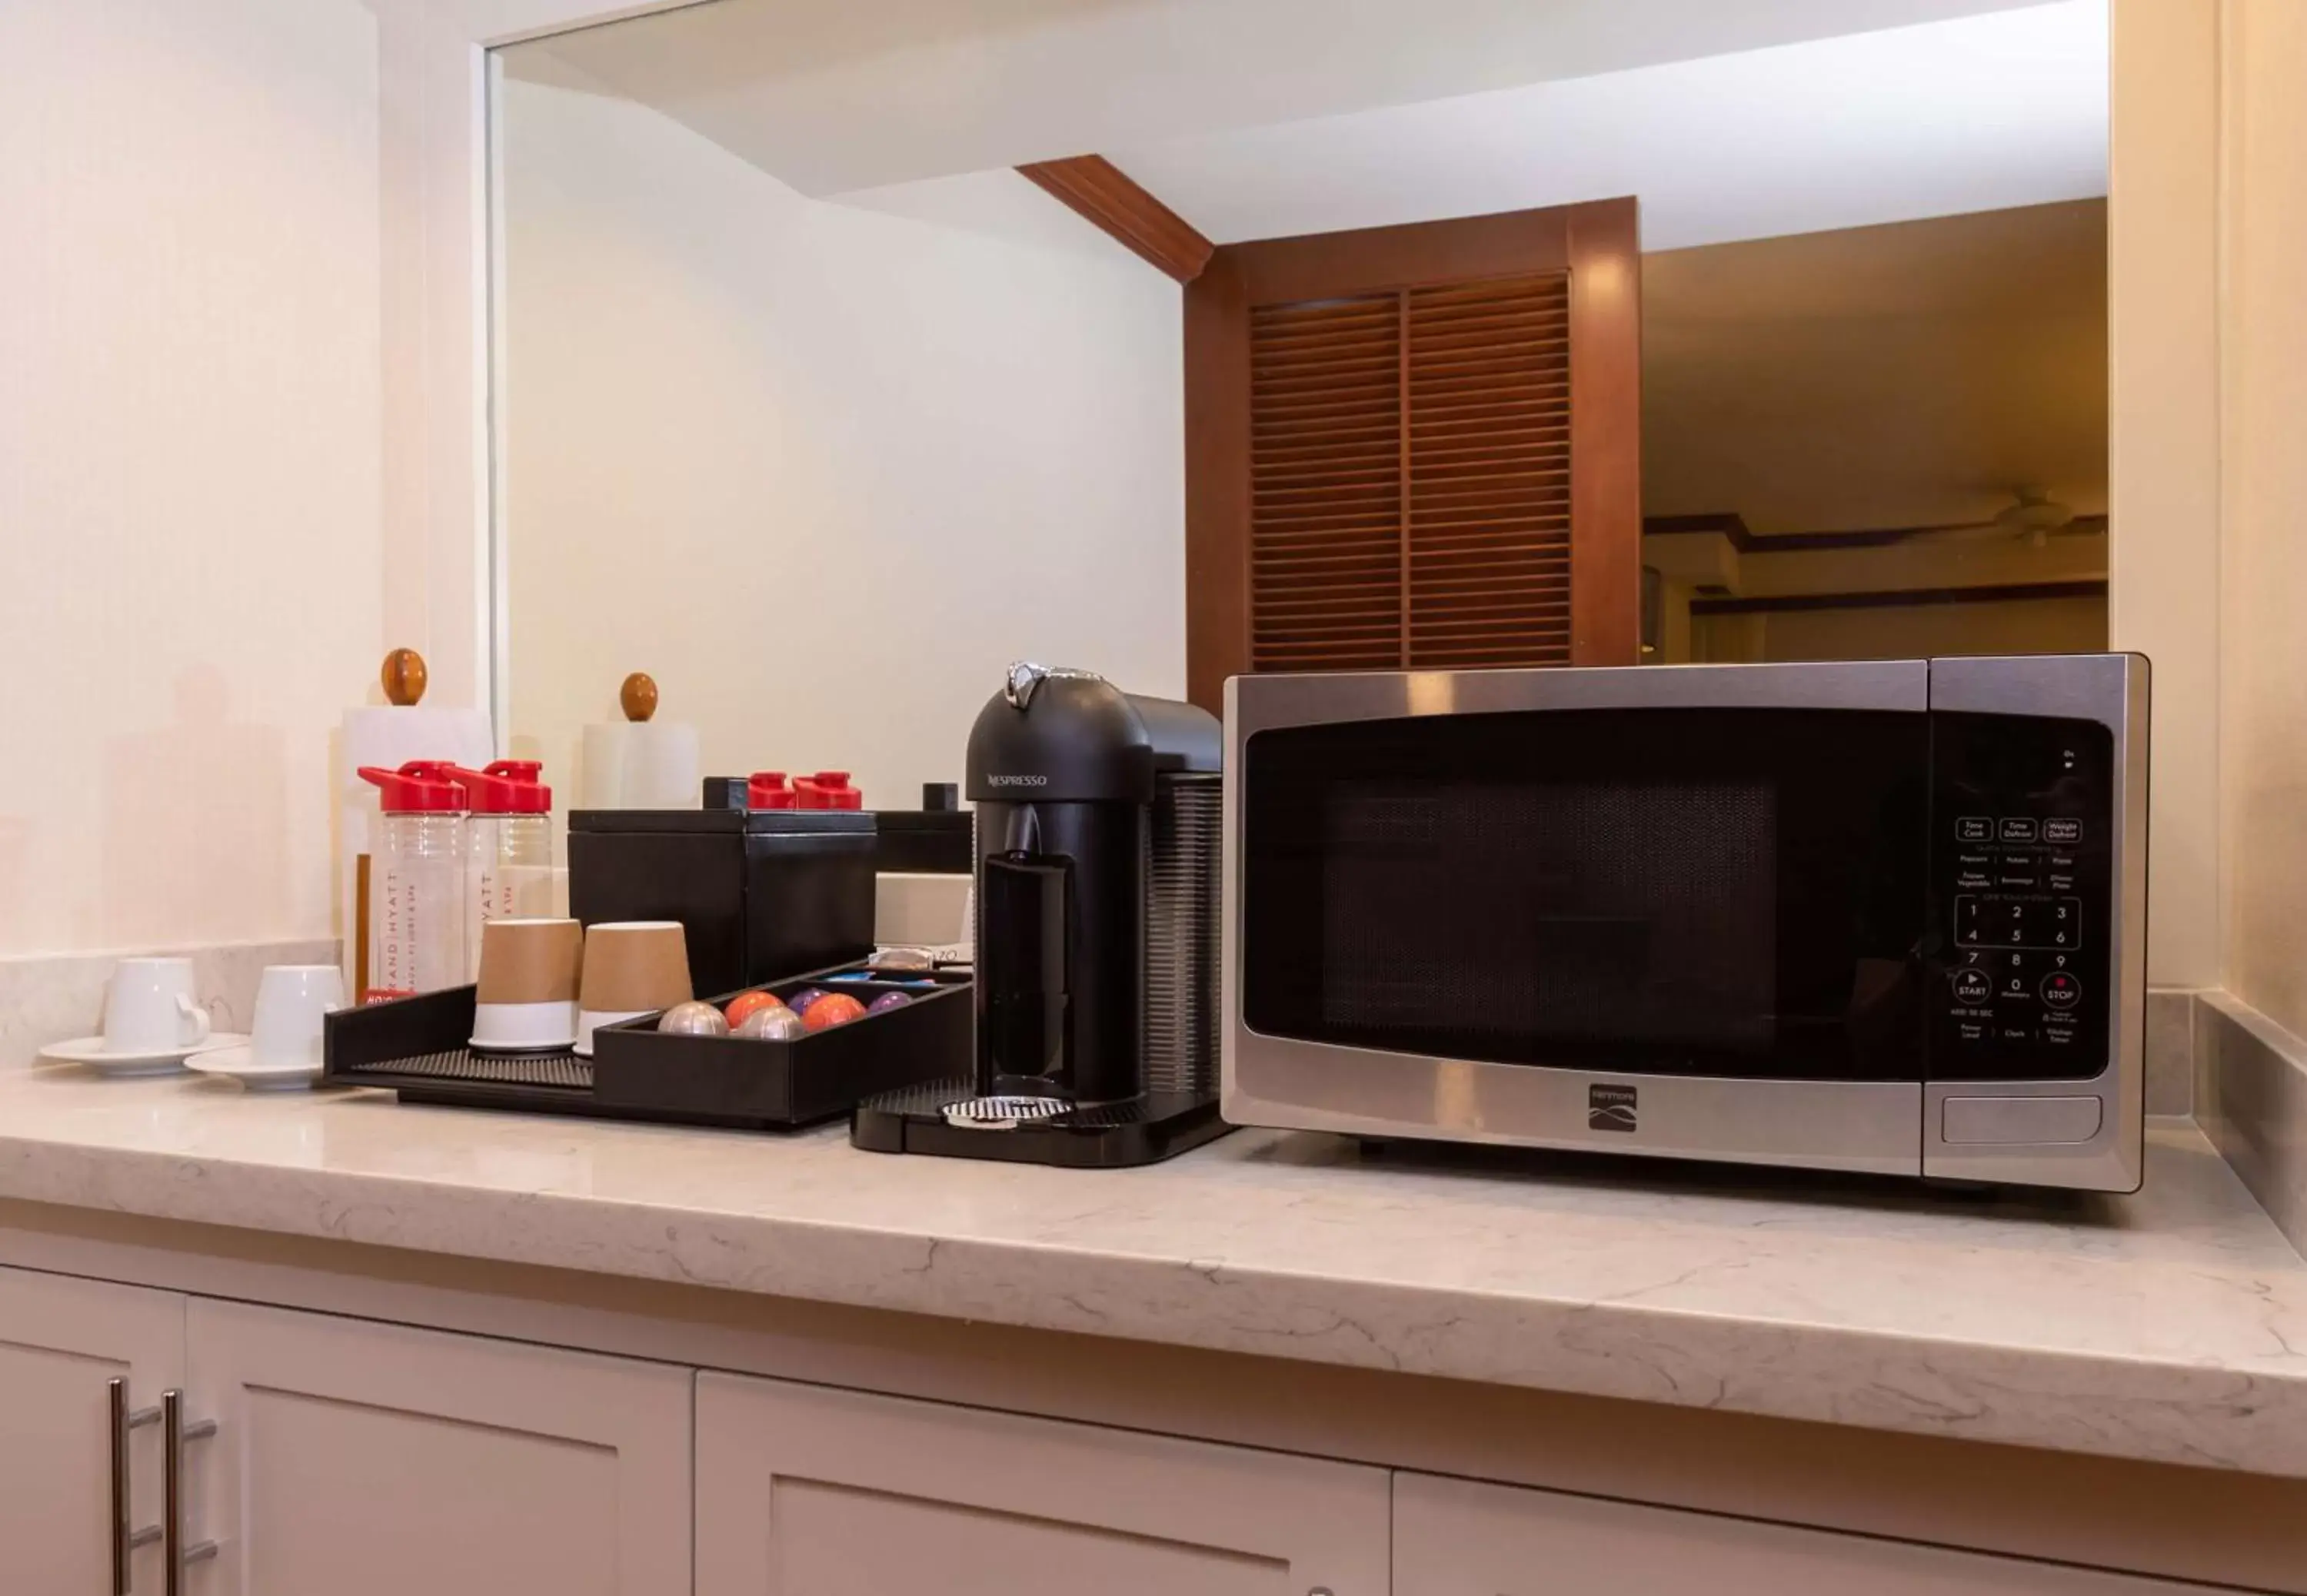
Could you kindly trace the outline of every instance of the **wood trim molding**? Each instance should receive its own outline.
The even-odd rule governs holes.
[[[1641,561],[1641,265],[1637,201],[1629,197],[1566,207],[1566,241],[1571,291],[1572,537],[1570,546],[1571,664],[1625,665],[1640,658]]]
[[[1737,512],[1705,513],[1645,516],[1642,523],[1643,536],[1711,533],[1719,533],[1741,553],[1774,553],[1888,546],[1924,538],[1979,530],[1975,523],[1762,534],[1754,533]],[[2103,513],[2075,516],[2069,528],[2105,533],[2109,518]]]
[[[1248,300],[1256,304],[1326,297],[1343,281],[1352,281],[1358,292],[1379,292],[1448,284],[1482,277],[1517,276],[1569,269],[1574,262],[1568,224],[1584,213],[1634,204],[1630,199],[1243,242],[1223,246],[1222,253],[1238,262]]]
[[[1191,282],[1202,273],[1216,246],[1191,225],[1102,156],[1093,154],[1022,166],[1016,170],[1153,265],[1182,284]]]
[[[1186,288],[1183,297],[1187,673],[1188,700],[1215,713],[1223,713],[1226,679],[1248,669],[1250,628],[1250,363],[1246,291],[1235,248],[1218,251],[1206,271]]]
[[[2108,583],[2102,579],[1988,585],[1753,596],[1695,597],[1690,606],[1692,615],[1768,613],[2023,602],[2107,596]]]
[[[1642,522],[1643,536],[1714,533],[1723,536],[1734,548],[1743,551],[1752,551],[1758,542],[1737,512],[1721,512],[1644,516]]]

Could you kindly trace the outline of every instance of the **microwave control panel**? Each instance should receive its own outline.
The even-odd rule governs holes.
[[[2109,1013],[2114,984],[2114,781],[2112,733],[2095,721],[1943,712],[1932,714],[1931,881],[1934,926],[1929,1076],[1938,1080],[2089,1080],[2109,1066]]]

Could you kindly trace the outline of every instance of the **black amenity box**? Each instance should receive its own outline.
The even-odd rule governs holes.
[[[587,926],[615,921],[674,920],[684,926],[693,987],[699,992],[731,992],[798,970],[819,969],[864,958],[873,952],[877,832],[871,812],[719,808],[688,810],[578,810],[569,816],[570,914]]]

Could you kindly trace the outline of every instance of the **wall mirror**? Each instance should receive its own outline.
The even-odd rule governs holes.
[[[2106,638],[2106,16],[2104,0],[1786,0],[1762,6],[1490,0],[905,0],[866,8],[716,0],[504,47],[492,55],[499,710],[506,738],[579,793],[584,728],[613,720],[622,675],[648,670],[709,772],[847,768],[878,806],[957,774],[968,721],[1015,656],[1060,661],[1207,702],[1235,670],[1807,659],[2103,648]]]

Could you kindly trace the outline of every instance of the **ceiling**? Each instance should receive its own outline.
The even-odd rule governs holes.
[[[1643,258],[1643,506],[1646,516],[1737,513],[1757,535],[1985,520],[2028,484],[2087,515],[2107,508],[2106,209],[2096,200],[1649,254]]]
[[[1637,193],[1644,214],[1644,508],[1653,516],[1735,511],[1759,534],[1986,518],[2026,483],[2088,513],[2105,508],[2106,0],[718,0],[502,50],[508,74],[640,99],[804,192],[1071,247],[1109,247],[1104,236],[1001,167],[1098,149],[1219,241]]]
[[[1200,144],[1212,135],[1434,100],[1631,71],[1875,30],[2009,10],[2022,0],[719,0],[509,47],[497,54],[508,73],[592,81],[665,112],[805,193],[818,196],[1096,151],[1151,162],[1178,141],[1176,175],[1222,170],[1225,148]],[[1151,184],[1191,218],[1198,206],[1226,237],[1256,227],[1273,194],[1209,177],[1180,197]],[[1366,202],[1382,207],[1415,200],[1416,176],[1394,168]],[[1320,134],[1275,132],[1293,159],[1320,159]],[[1582,148],[1567,151],[1570,172],[1600,174]],[[1303,174],[1273,180],[1283,192],[1298,189]],[[1346,126],[1338,135],[1363,141],[1368,131]]]
[[[2106,192],[2107,27],[2105,0],[2064,3],[1715,55],[1316,119],[1101,150],[1217,243],[1481,214],[1628,194],[1640,197],[1643,248],[1661,250],[2100,195]]]

